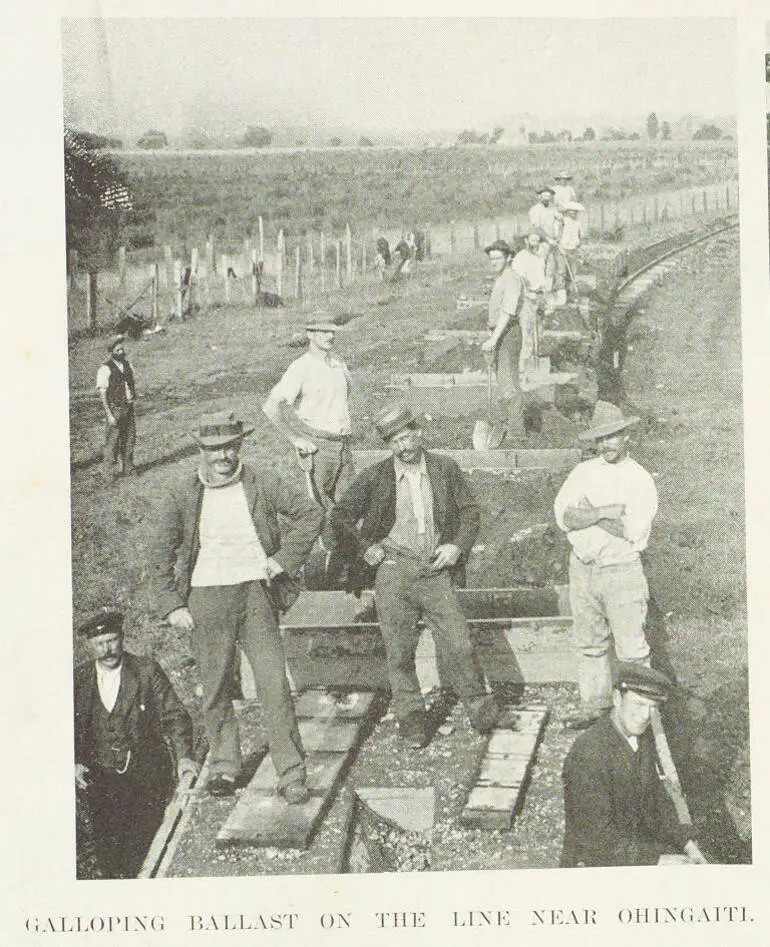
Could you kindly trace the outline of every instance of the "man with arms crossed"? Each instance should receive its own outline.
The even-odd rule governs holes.
[[[309,348],[307,353],[292,363],[270,393],[263,407],[263,412],[290,441],[299,455],[312,458],[313,475],[322,504],[326,507],[342,494],[355,475],[350,447],[351,421],[348,400],[351,387],[351,376],[344,362],[331,354],[337,328],[333,322],[314,322],[306,326]]]
[[[199,468],[173,489],[160,521],[153,558],[159,612],[175,627],[192,633],[192,647],[202,680],[204,724],[210,752],[209,792],[214,795],[232,795],[243,763],[232,702],[234,665],[237,645],[243,650],[252,668],[263,711],[271,756],[278,776],[278,792],[291,804],[308,802],[304,755],[285,669],[285,658],[277,617],[296,597],[293,576],[308,554],[320,528],[321,512],[300,490],[271,471],[254,469],[239,459],[243,438],[253,431],[229,411],[202,417],[193,436],[200,448]]]
[[[674,806],[661,781],[654,742],[650,730],[651,716],[668,695],[672,683],[658,671],[640,664],[620,664],[616,670],[611,712],[578,737],[567,755],[563,770],[565,813],[565,834],[561,867],[705,864],[706,859],[698,847],[692,825],[679,823]]]
[[[565,722],[568,727],[583,730],[610,708],[612,689],[610,650],[611,642],[619,661],[648,664],[650,651],[645,635],[648,589],[640,556],[648,543],[652,522],[657,510],[657,492],[651,475],[628,455],[628,429],[640,419],[626,416],[613,404],[597,401],[591,427],[580,439],[593,441],[599,456],[576,465],[554,500],[557,525],[565,532],[572,548],[570,559],[570,600],[579,654],[579,687],[583,713]]]

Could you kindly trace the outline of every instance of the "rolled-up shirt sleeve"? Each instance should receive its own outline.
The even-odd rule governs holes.
[[[564,532],[569,532],[569,528],[564,524],[564,514],[567,509],[578,503],[583,493],[583,489],[580,481],[580,477],[577,467],[569,475],[557,494],[554,504],[554,511],[556,522],[560,529]]]
[[[96,388],[106,391],[109,387],[110,375],[110,370],[107,365],[101,365],[97,371],[96,380]]]
[[[638,483],[634,485],[632,501],[626,504],[626,508],[622,518],[625,537],[633,546],[643,548],[647,545],[651,530],[652,523],[658,509],[658,501],[656,488],[652,477],[645,471],[641,472],[645,475],[638,478]]]

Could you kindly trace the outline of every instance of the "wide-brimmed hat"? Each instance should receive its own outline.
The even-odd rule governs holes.
[[[509,244],[504,240],[499,238],[484,248],[484,251],[487,255],[493,251],[498,251],[508,255],[513,255],[513,250]]]
[[[405,428],[412,426],[419,426],[419,422],[407,405],[398,404],[380,411],[374,419],[374,424],[381,438],[386,441]]]
[[[579,439],[585,441],[591,441],[610,436],[639,422],[640,418],[633,416],[624,416],[620,408],[610,402],[598,401],[594,410],[589,429],[579,435]]]
[[[543,193],[549,193],[553,196],[556,192],[550,186],[546,185],[537,188],[535,194],[539,195]]]
[[[555,180],[570,180],[573,178],[573,174],[567,171],[561,171],[553,176]]]
[[[197,428],[191,432],[193,438],[201,447],[215,447],[224,446],[252,433],[254,429],[254,425],[245,425],[241,420],[237,420],[233,412],[218,412],[201,417]]]
[[[664,674],[645,665],[626,662],[622,662],[616,667],[613,677],[614,687],[621,692],[630,691],[656,701],[666,701],[674,685],[672,681]]]
[[[85,621],[78,627],[77,632],[81,637],[90,639],[104,634],[121,633],[123,629],[124,617],[123,613],[117,610],[105,608]]]
[[[128,337],[124,334],[119,334],[112,337],[109,342],[107,348],[110,353],[119,345],[123,345]]]
[[[585,206],[576,201],[568,201],[564,206],[563,211],[572,211],[581,212],[585,210]]]
[[[322,322],[313,322],[306,324],[305,329],[308,332],[335,332],[338,330],[339,326],[332,322],[328,321]]]

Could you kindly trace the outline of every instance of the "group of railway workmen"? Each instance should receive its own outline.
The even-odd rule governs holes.
[[[304,491],[290,479],[242,460],[241,447],[254,428],[226,411],[202,417],[191,434],[199,449],[198,463],[168,494],[148,560],[158,612],[174,630],[189,634],[202,688],[202,716],[209,750],[206,789],[213,796],[233,796],[242,778],[242,757],[233,703],[236,656],[242,650],[253,671],[280,795],[290,807],[310,801],[303,747],[287,677],[278,618],[298,597],[300,573],[314,546],[345,561],[348,589],[374,588],[377,615],[385,645],[393,708],[403,746],[415,751],[428,746],[432,736],[415,666],[420,620],[431,630],[442,670],[442,682],[461,699],[472,727],[484,735],[507,721],[481,675],[457,594],[480,526],[480,510],[464,474],[452,457],[425,448],[421,420],[405,404],[390,404],[374,417],[374,428],[391,455],[356,474],[351,451],[350,372],[332,351],[337,327],[332,321],[307,324],[308,351],[288,367],[263,404],[263,413],[291,442],[311,489]],[[601,401],[583,438],[597,453],[571,471],[555,500],[555,520],[570,542],[570,598],[579,653],[580,714],[564,724],[581,732],[563,765],[566,827],[563,866],[703,862],[692,827],[680,825],[659,777],[648,727],[652,711],[667,698],[673,683],[651,665],[645,631],[648,591],[641,560],[658,506],[653,477],[628,455],[628,429],[639,420]],[[135,877],[175,781],[165,744],[173,745],[177,778],[197,775],[190,718],[158,662],[123,651],[123,614],[104,610],[80,626],[92,659],[77,668],[75,682],[76,782],[88,803],[102,873],[107,877]],[[486,250],[499,272],[489,303],[490,337],[484,348],[495,356],[508,402],[516,402],[524,284],[497,243]],[[98,381],[108,425],[108,450],[127,439],[119,424],[133,409],[135,389],[123,339],[117,339]],[[507,418],[515,438],[521,411],[508,403]]]

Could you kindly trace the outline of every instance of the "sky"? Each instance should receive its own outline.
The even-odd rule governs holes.
[[[406,129],[489,128],[526,112],[567,122],[569,115],[644,116],[654,110],[662,118],[686,114],[725,115],[735,112],[734,23],[727,19],[617,19],[593,20],[494,18],[363,19],[333,17],[286,19],[64,19],[62,29],[65,115],[80,127],[136,133],[155,125],[171,135],[202,127],[225,129],[253,124]]]

